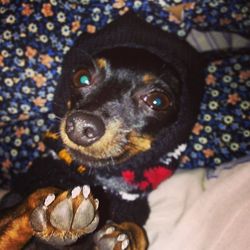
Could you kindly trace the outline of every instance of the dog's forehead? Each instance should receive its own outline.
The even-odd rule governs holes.
[[[106,80],[108,79],[110,86],[118,90],[119,88],[123,90],[128,89],[134,89],[138,87],[153,84],[155,83],[157,78],[162,74],[162,70],[165,66],[165,62],[161,59],[155,55],[143,49],[122,47],[123,48],[117,47],[119,48],[105,50],[96,54],[94,58],[96,64],[99,69],[106,71]]]
[[[146,70],[148,71],[153,70],[151,69],[156,70],[162,67],[165,63],[161,58],[152,53],[145,49],[138,48],[122,47],[118,47],[110,49],[106,49],[93,55],[96,58],[104,58],[109,61],[112,62],[112,67],[119,68],[125,68],[138,71],[142,70]]]

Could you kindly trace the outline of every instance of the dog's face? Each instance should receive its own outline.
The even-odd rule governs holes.
[[[91,57],[80,51],[76,52],[67,64],[63,77],[64,84],[68,85],[70,93],[67,102],[67,111],[61,122],[60,131],[63,142],[72,155],[78,162],[93,167],[99,167],[119,164],[142,152],[149,150],[162,129],[172,124],[177,118],[180,101],[180,82],[175,71],[159,58],[145,50],[128,48],[116,48],[104,51],[96,55]]]

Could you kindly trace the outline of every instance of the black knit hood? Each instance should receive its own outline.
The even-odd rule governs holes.
[[[96,181],[112,191],[117,191],[121,195],[125,193],[134,193],[147,192],[154,188],[164,179],[171,175],[174,170],[178,167],[178,160],[181,151],[185,150],[185,144],[196,118],[199,108],[199,104],[202,96],[203,82],[202,69],[205,67],[200,55],[184,41],[180,40],[177,36],[165,32],[147,23],[132,13],[129,13],[110,24],[100,31],[94,34],[82,34],[75,45],[66,56],[63,68],[63,74],[67,67],[67,62],[71,62],[69,59],[74,50],[81,50],[90,55],[94,55],[104,50],[117,47],[140,48],[145,50],[159,57],[167,63],[176,73],[182,84],[180,109],[176,122],[162,131],[157,140],[153,144],[151,149],[134,157],[127,162],[115,167],[109,168],[109,172],[105,169],[99,169],[95,171],[95,175]],[[67,91],[67,87],[60,82],[55,94],[55,100],[56,104],[54,108],[56,115],[63,116],[66,109]]]

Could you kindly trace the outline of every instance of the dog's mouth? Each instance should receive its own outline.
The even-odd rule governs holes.
[[[69,117],[67,116],[61,121],[60,134],[64,144],[75,161],[79,162],[81,164],[91,167],[101,167],[105,166],[116,165],[125,161],[131,157],[139,153],[150,149],[152,141],[152,138],[148,136],[144,136],[140,135],[134,131],[124,128],[122,120],[114,120],[109,122],[105,125],[97,125],[99,131],[95,131],[96,128],[90,126],[85,128],[79,125],[77,129],[84,132],[80,133],[76,130],[76,135],[73,135],[74,126],[69,121]]]

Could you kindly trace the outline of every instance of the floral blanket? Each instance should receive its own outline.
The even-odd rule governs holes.
[[[60,76],[63,57],[80,34],[84,32],[94,33],[121,15],[129,11],[133,11],[150,23],[161,28],[165,31],[173,33],[184,39],[191,29],[206,30],[224,30],[237,33],[250,38],[250,7],[248,1],[219,1],[198,0],[194,1],[166,0],[149,1],[115,0],[92,0],[70,1],[54,0],[38,1],[28,0],[20,1],[0,0],[0,136],[0,187],[9,187],[13,175],[27,171],[33,159],[46,154],[47,149],[43,142],[43,134],[52,127],[56,118],[52,111],[52,103],[55,87]],[[213,168],[222,163],[249,154],[250,120],[249,105],[250,75],[250,56],[249,52],[211,62],[205,71],[206,89],[201,106],[201,112],[195,125],[187,147],[182,156],[181,168],[208,167]],[[181,17],[170,11],[171,7],[181,3],[183,9]]]

